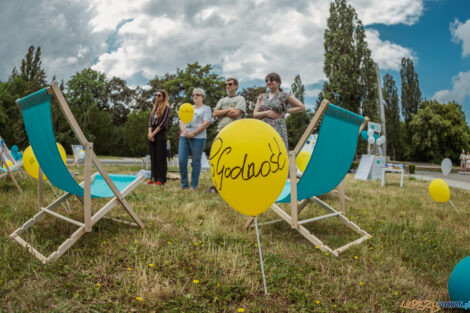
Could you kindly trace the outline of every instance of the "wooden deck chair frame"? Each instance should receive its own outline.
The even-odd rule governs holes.
[[[14,176],[14,172],[13,171],[17,169],[18,167],[20,172],[24,179],[24,177],[21,168],[22,165],[17,163],[16,162],[12,157],[9,152],[10,151],[5,151],[5,154],[6,158],[5,160],[4,153],[0,152],[0,158],[2,165],[3,163],[6,169],[6,172],[4,172],[0,173],[0,179],[9,176],[13,182],[15,186],[21,193],[23,192],[17,181]],[[13,163],[13,166],[9,167],[6,161],[9,160]]]
[[[275,203],[270,207],[274,212],[282,218],[280,219],[259,224],[260,225],[265,225],[279,222],[284,220],[309,241],[323,251],[331,254],[337,256],[342,252],[354,245],[359,244],[364,241],[371,238],[372,236],[344,216],[344,202],[345,198],[344,191],[344,178],[338,186],[338,194],[340,202],[340,211],[338,211],[323,201],[315,197],[298,201],[292,199],[297,199],[296,157],[307,140],[310,134],[318,123],[328,107],[329,101],[324,99],[318,109],[293,151],[289,151],[289,175],[291,190],[291,199],[290,204],[291,214],[287,214],[284,210]],[[328,218],[335,217],[355,232],[362,236],[360,238],[334,250],[329,247],[302,225],[312,222]],[[309,202],[316,203],[330,213],[328,214],[298,221],[298,216]],[[359,134],[367,125],[369,118],[365,117],[364,121],[360,127]],[[254,221],[254,217],[250,217],[244,228],[248,229]]]
[[[52,211],[74,194],[67,192],[58,198],[46,207],[43,207],[43,180],[38,179],[38,204],[39,212],[11,234],[10,237],[26,248],[37,258],[44,264],[57,260],[61,256],[76,242],[86,233],[92,231],[92,226],[107,214],[112,208],[118,204],[122,205],[127,212],[135,222],[134,223],[113,219],[112,220],[144,228],[144,225],[139,217],[134,211],[124,197],[129,193],[143,181],[144,177],[141,176],[120,192],[97,157],[93,150],[93,144],[87,140],[72,113],[56,81],[48,87],[47,92],[55,98],[68,122],[78,139],[85,149],[86,158],[84,168],[84,181],[78,185],[84,187],[84,194],[83,198],[77,196],[83,204],[84,214],[84,222],[80,222]],[[31,245],[20,237],[21,234],[48,215],[48,214],[80,227],[73,234],[60,245],[58,249],[47,257],[42,254]],[[110,200],[93,215],[91,215],[91,184],[99,171],[104,180],[112,191],[114,195]],[[98,171],[96,174],[91,175],[91,164],[94,164]],[[42,171],[39,167],[39,178],[43,175]]]

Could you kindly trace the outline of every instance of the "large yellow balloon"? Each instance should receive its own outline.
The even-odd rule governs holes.
[[[245,215],[256,216],[268,209],[276,200],[285,185],[288,173],[288,156],[286,148],[282,139],[275,129],[266,123],[255,119],[244,119],[235,121],[224,127],[214,140],[210,154],[210,168],[212,180],[220,195],[232,208]]]
[[[308,151],[301,151],[297,156],[296,160],[296,164],[299,170],[303,173],[305,170],[310,159],[311,155]]]
[[[183,103],[185,104],[181,105],[178,112],[180,120],[184,123],[187,124],[193,119],[194,114],[194,110],[193,106],[189,103]]]
[[[32,177],[36,179],[38,179],[39,165],[35,156],[33,150],[31,146],[28,146],[25,150],[23,154],[23,165],[27,173]],[[66,161],[66,154],[65,150],[61,144],[57,143],[57,147],[64,163],[65,165]],[[44,174],[42,179],[47,180],[47,178]]]
[[[449,188],[447,184],[444,180],[440,179],[434,179],[431,183],[429,187],[429,192],[431,196],[435,201],[440,202],[446,202],[450,200],[450,192]]]

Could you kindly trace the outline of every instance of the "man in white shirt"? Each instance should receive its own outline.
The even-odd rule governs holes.
[[[241,118],[242,114],[246,114],[246,102],[243,96],[237,94],[237,90],[239,85],[237,79],[233,78],[227,78],[225,84],[228,96],[220,99],[217,104],[213,111],[213,117],[219,118],[217,129],[217,132],[220,132],[225,126],[234,121]],[[217,192],[217,190],[213,185],[209,190],[209,192]]]

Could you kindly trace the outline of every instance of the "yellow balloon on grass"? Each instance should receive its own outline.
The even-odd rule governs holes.
[[[450,192],[449,188],[447,184],[444,180],[440,179],[434,179],[431,183],[429,187],[429,192],[431,196],[435,201],[440,202],[446,202],[450,200]]]
[[[28,146],[25,150],[23,154],[23,165],[27,173],[32,177],[36,179],[38,179],[39,165],[35,156],[33,150],[31,146]],[[57,143],[57,147],[64,163],[65,165],[66,161],[66,154],[65,150],[61,144]],[[47,178],[44,174],[42,179],[47,180]]]
[[[178,113],[180,119],[183,123],[188,124],[193,118],[194,114],[194,110],[193,106],[189,103],[185,103],[180,106]]]
[[[302,151],[297,155],[296,162],[297,168],[303,173],[305,170],[307,166],[310,159],[311,155],[308,151]]]
[[[235,121],[224,127],[214,140],[210,154],[210,169],[213,182],[222,198],[235,210],[246,215],[253,216],[259,215],[270,207],[278,197],[285,185],[288,173],[288,156],[286,148],[282,139],[275,129],[266,123],[255,119],[243,119]]]
[[[6,160],[6,167],[5,164],[2,165],[2,169],[3,167],[5,170],[7,165],[9,169],[13,164],[14,163],[10,160]]]

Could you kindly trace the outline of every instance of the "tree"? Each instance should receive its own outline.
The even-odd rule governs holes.
[[[42,63],[40,58],[41,54],[41,48],[37,47],[35,51],[34,46],[30,46],[27,53],[21,62],[20,72],[14,67],[8,80],[5,86],[7,92],[3,95],[2,104],[3,110],[7,116],[8,126],[3,134],[5,140],[11,144],[15,144],[23,149],[28,145],[28,141],[21,115],[16,105],[15,100],[46,87],[46,74],[42,67]]]
[[[418,161],[430,161],[436,163],[440,163],[443,158],[448,157],[452,158],[454,162],[458,162],[461,149],[466,149],[469,147],[470,131],[465,119],[465,115],[461,106],[455,102],[450,102],[447,104],[442,104],[434,100],[421,102],[420,108],[417,114],[412,114],[409,127],[413,135],[411,139],[411,143],[412,151]]]
[[[126,155],[131,156],[142,156],[148,154],[149,149],[148,146],[147,133],[149,114],[150,116],[150,110],[146,111],[134,111],[130,113],[126,122],[123,127],[125,135],[124,140],[124,146],[126,151]]]
[[[393,160],[397,160],[397,155],[401,158],[400,131],[400,122],[399,103],[398,93],[395,81],[391,75],[387,73],[383,79],[383,98],[385,106],[386,140],[387,147],[387,151],[391,151]]]
[[[402,67],[400,71],[401,79],[401,93],[402,115],[407,126],[412,117],[412,114],[418,113],[419,105],[422,99],[419,84],[418,74],[416,73],[414,68],[414,64],[412,60],[408,58],[402,58],[401,65]]]
[[[304,111],[296,114],[289,114],[286,118],[286,123],[288,136],[289,150],[293,150],[305,130],[306,129],[311,118],[307,112],[308,111]],[[293,84],[291,85],[293,96],[303,103],[304,99],[305,89],[300,77],[300,75],[296,75]]]
[[[255,107],[257,99],[258,99],[259,95],[266,92],[266,87],[262,86],[263,87],[259,87],[253,86],[254,87],[243,88],[239,95],[243,96],[245,98],[247,106],[247,112],[246,117],[252,117],[253,111]]]
[[[330,6],[330,16],[327,22],[327,27],[324,34],[324,42],[325,54],[324,71],[328,79],[324,84],[322,92],[323,96],[332,103],[356,113],[366,115],[373,120],[378,120],[377,101],[377,87],[374,63],[371,58],[371,53],[367,46],[363,24],[359,19],[353,7],[347,4],[346,0],[334,0]]]
[[[113,137],[113,122],[109,112],[109,108],[106,77],[104,73],[101,73],[88,68],[72,76],[67,83],[67,90],[66,97],[78,123],[89,141],[94,142],[96,152],[102,154],[107,154],[113,152],[112,147],[114,146],[119,147],[119,138]],[[67,148],[77,140],[69,136],[64,138]],[[68,132],[69,127],[65,124],[63,130]]]
[[[123,125],[126,121],[132,105],[135,98],[135,90],[128,88],[125,81],[117,77],[113,77],[110,81],[107,82],[107,92],[109,101],[108,105],[114,125],[117,126]]]

